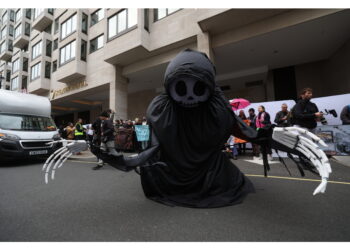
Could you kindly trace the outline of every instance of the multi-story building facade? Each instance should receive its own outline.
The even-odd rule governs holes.
[[[163,90],[163,77],[167,64],[180,51],[187,48],[195,49],[206,53],[216,65],[217,73],[217,82],[228,98],[243,97],[255,102],[261,101],[291,99],[296,98],[298,90],[306,86],[313,87],[315,96],[350,93],[350,10],[336,9],[0,9],[0,72],[3,88],[46,96],[52,101],[53,113],[58,123],[76,120],[79,116],[90,122],[103,110],[109,108],[117,111],[117,118],[133,118],[143,116],[151,100]]]

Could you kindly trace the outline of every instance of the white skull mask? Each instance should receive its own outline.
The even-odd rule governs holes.
[[[175,101],[180,105],[184,107],[188,107],[189,108],[198,106],[199,104],[208,100],[210,95],[210,91],[208,87],[204,82],[192,77],[188,76],[182,76],[178,77],[171,82],[169,88],[170,95],[173,99]]]

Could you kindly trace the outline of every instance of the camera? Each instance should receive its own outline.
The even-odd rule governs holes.
[[[325,109],[325,114],[327,115],[329,114],[334,115],[332,116],[336,118],[338,116],[336,110],[332,109],[333,110],[329,110]]]
[[[324,116],[322,115],[324,114],[321,110],[320,114],[321,112],[322,116],[320,117],[320,121],[322,125],[327,125],[328,123]]]

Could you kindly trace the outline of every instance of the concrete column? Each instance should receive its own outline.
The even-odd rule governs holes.
[[[127,109],[127,99],[128,95],[127,90],[128,79],[122,76],[122,72],[120,68],[116,66],[116,68],[115,66],[116,72],[115,81],[110,83],[109,107],[109,108],[115,111],[116,113],[115,118],[122,119],[128,119],[127,114],[128,116]]]
[[[204,33],[197,34],[197,47],[198,51],[200,51],[206,53],[208,57],[209,57],[212,62],[214,62],[214,56],[213,51],[211,45],[211,40],[210,36],[208,32],[204,32]]]

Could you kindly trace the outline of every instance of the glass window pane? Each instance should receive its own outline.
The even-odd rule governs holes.
[[[61,30],[61,39],[63,39],[66,35],[66,23],[64,23],[63,25],[62,23]]]
[[[137,24],[137,9],[135,8],[129,8],[128,11],[128,28],[129,28]]]
[[[114,16],[108,20],[108,38],[110,38],[116,35],[117,28],[116,27],[117,17],[116,15]]]
[[[103,41],[104,43],[103,35],[101,36],[99,36],[97,42],[98,45],[97,46],[98,49],[102,47],[103,47]]]
[[[126,29],[126,10],[124,10],[117,15],[118,17],[118,33],[119,33],[124,30]]]
[[[75,41],[71,43],[71,57],[69,58],[74,58],[75,57],[76,45],[76,41]]]
[[[168,8],[168,15],[180,9],[178,8]]]
[[[63,49],[60,49],[60,65],[64,63],[65,55],[65,48],[61,48]]]
[[[166,9],[165,8],[162,8],[158,9],[158,12],[157,19],[160,19],[166,16]]]
[[[71,23],[72,21],[72,28],[71,32],[76,31],[77,25],[77,16],[76,13],[73,17]]]
[[[65,62],[66,61],[68,61],[70,59],[71,47],[69,44],[68,46],[66,46]]]
[[[65,36],[66,36],[72,32],[72,19],[71,18],[67,20],[66,25],[66,32]]]

